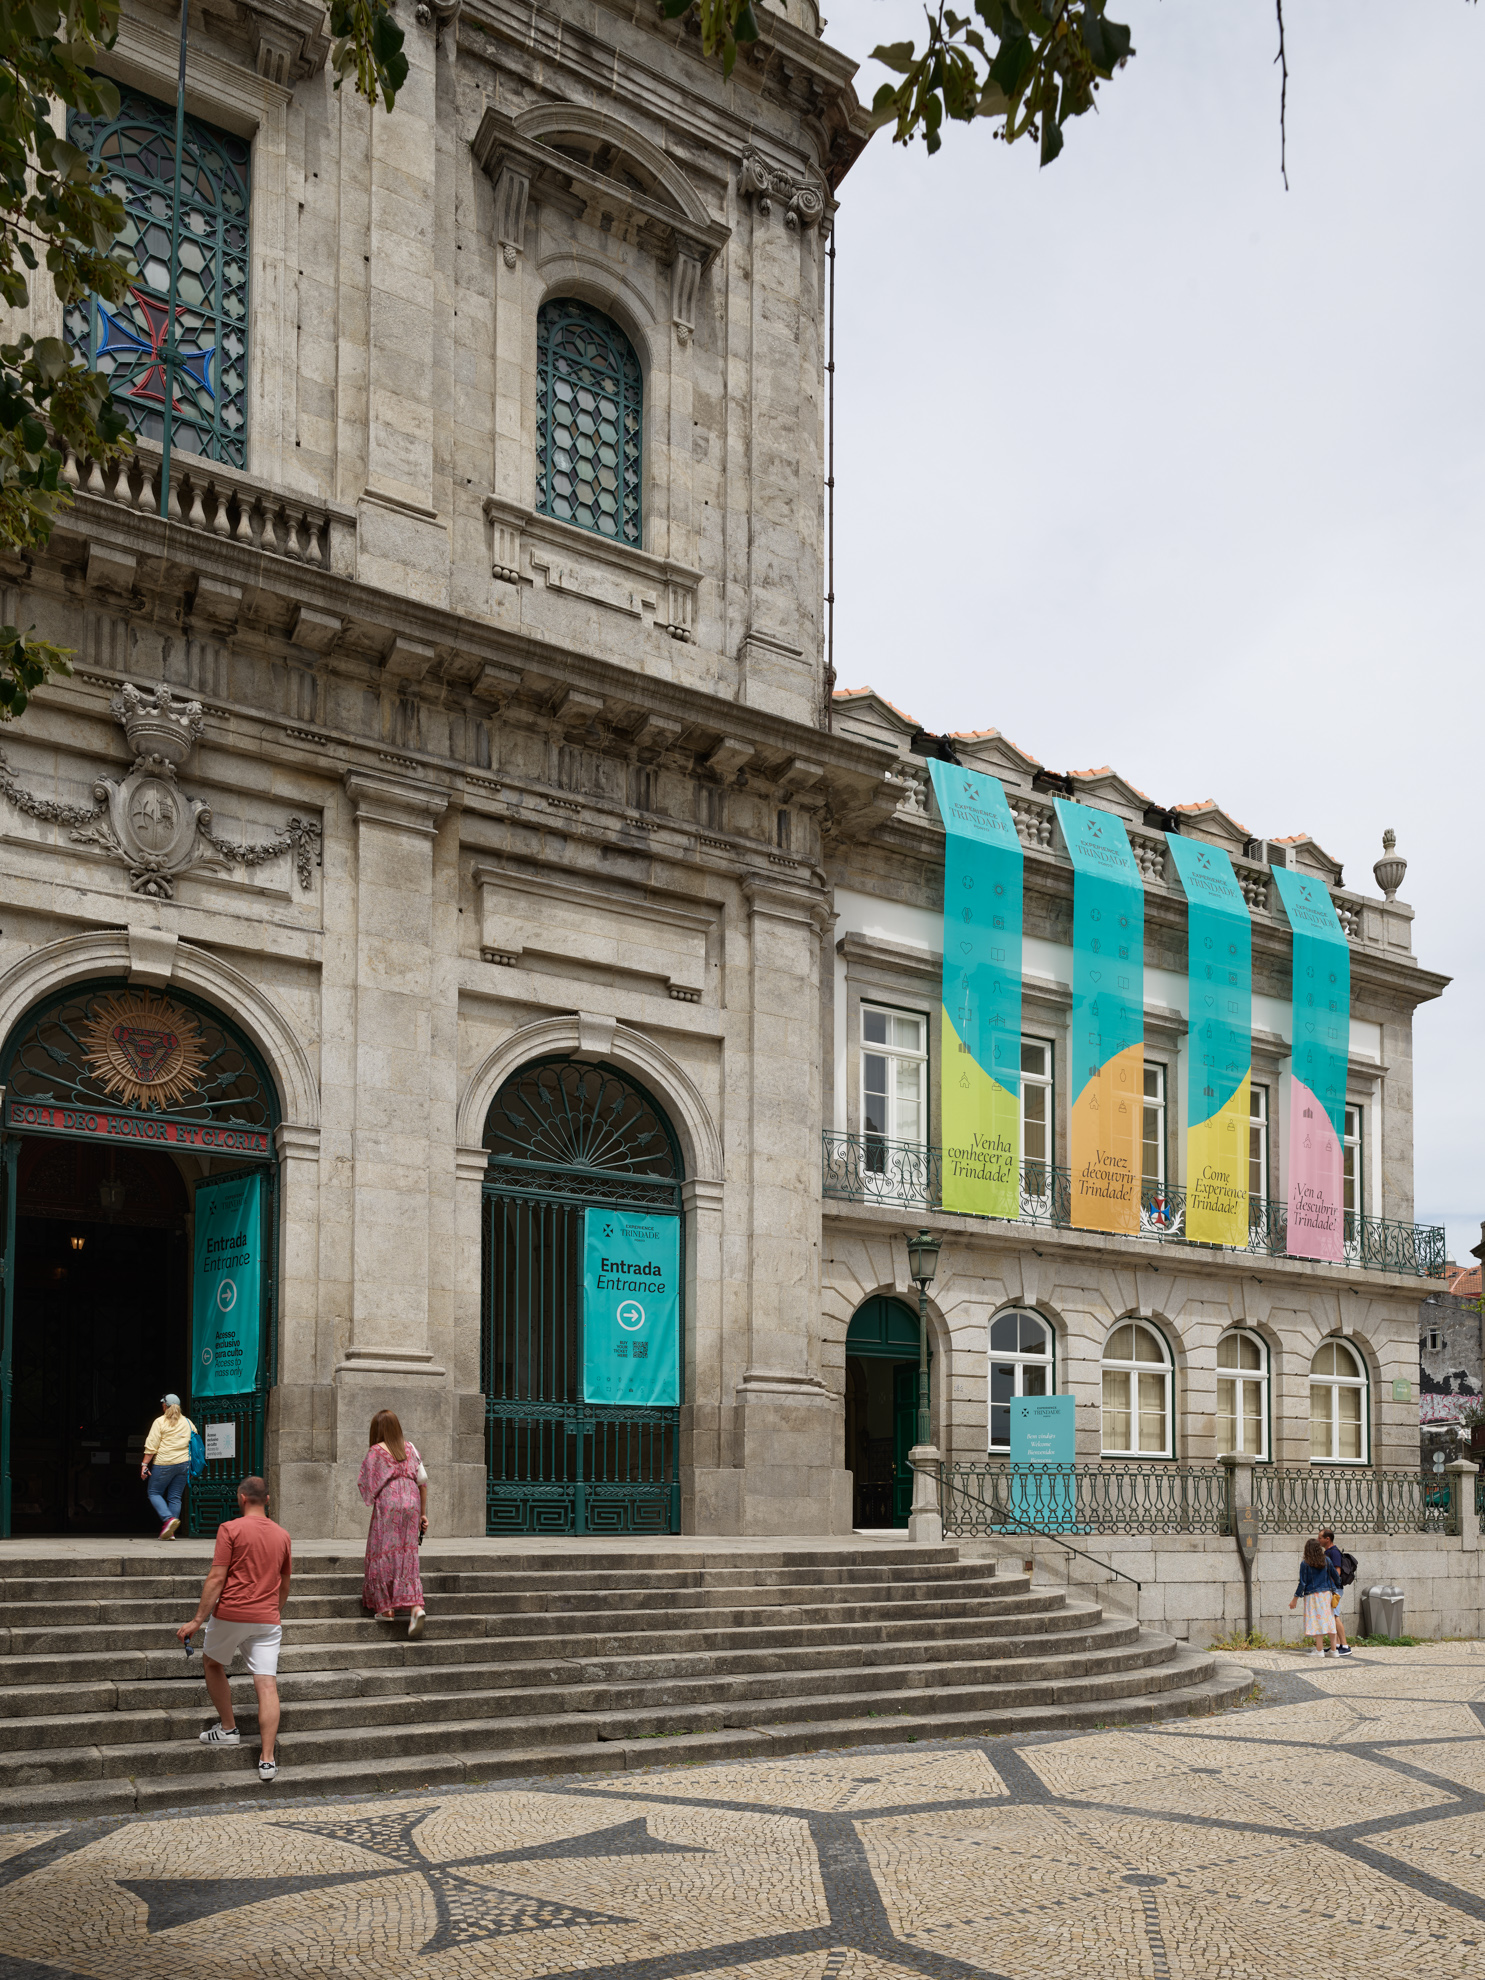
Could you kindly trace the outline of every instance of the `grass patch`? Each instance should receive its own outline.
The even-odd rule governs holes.
[[[1394,1637],[1382,1635],[1357,1635],[1350,1639],[1353,1645],[1361,1647],[1417,1647],[1429,1640],[1410,1635],[1403,1635]]]
[[[1270,1650],[1282,1647],[1260,1631],[1256,1630],[1250,1633],[1239,1632],[1214,1639],[1207,1647],[1213,1650],[1229,1651],[1252,1650]]]

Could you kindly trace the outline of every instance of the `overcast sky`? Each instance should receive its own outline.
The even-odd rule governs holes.
[[[1485,115],[1485,8],[1436,0],[1288,0],[1290,192],[1280,180],[1272,0],[1110,0],[1133,29],[1137,57],[1100,92],[1100,113],[1069,125],[1063,157],[1043,172],[1029,143],[1007,150],[986,126],[952,127],[935,159],[877,137],[843,184],[838,228],[836,662],[841,687],[872,685],[931,729],[998,728],[1054,770],[1109,763],[1161,805],[1212,797],[1260,838],[1309,831],[1368,894],[1384,827],[1396,827],[1420,962],[1455,982],[1415,1018],[1416,1219],[1448,1226],[1450,1256],[1465,1261],[1485,1216],[1482,627]],[[828,0],[828,41],[856,57],[923,27],[910,0]],[[857,87],[867,102],[886,72],[865,62]]]

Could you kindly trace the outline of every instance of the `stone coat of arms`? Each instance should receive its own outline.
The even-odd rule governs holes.
[[[318,824],[295,817],[269,841],[239,844],[214,834],[210,807],[180,790],[176,774],[203,730],[204,718],[200,702],[177,703],[164,683],[146,693],[130,683],[114,696],[110,707],[136,754],[133,766],[121,780],[100,775],[94,784],[92,808],[37,797],[17,783],[0,755],[0,792],[29,816],[70,826],[73,842],[97,846],[126,866],[134,893],[158,899],[172,899],[175,876],[195,866],[228,870],[233,864],[254,867],[292,849],[301,889],[309,890],[322,836]]]

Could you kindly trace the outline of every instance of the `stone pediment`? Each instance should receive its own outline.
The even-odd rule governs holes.
[[[837,690],[832,694],[833,726],[837,731],[877,743],[884,743],[905,754],[912,737],[921,731],[921,724],[869,687],[859,689]]]
[[[1068,774],[1073,787],[1072,794],[1078,802],[1113,813],[1128,822],[1141,826],[1151,801],[1148,796],[1129,783],[1108,765],[1081,771],[1073,771]]]
[[[1307,833],[1300,833],[1290,837],[1271,840],[1273,847],[1288,849],[1288,863],[1292,868],[1317,874],[1333,887],[1343,885],[1343,864],[1333,858]]]
[[[1180,823],[1182,835],[1217,845],[1230,852],[1242,853],[1252,836],[1246,827],[1234,819],[1211,799],[1173,806],[1173,810]]]
[[[949,737],[962,764],[1001,780],[1005,787],[1031,792],[1034,775],[1042,766],[1038,760],[1018,748],[998,730],[992,729],[954,733]]]

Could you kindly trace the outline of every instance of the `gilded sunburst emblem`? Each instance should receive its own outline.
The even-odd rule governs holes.
[[[99,997],[81,1031],[85,1063],[106,1092],[130,1104],[166,1109],[180,1102],[196,1088],[205,1059],[205,1045],[198,1020],[190,1011],[148,991],[109,994]]]

